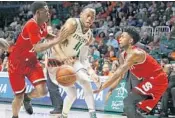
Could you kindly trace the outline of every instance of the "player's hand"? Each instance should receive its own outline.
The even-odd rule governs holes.
[[[69,41],[67,39],[63,41],[62,44],[66,47],[69,43]]]
[[[91,74],[91,78],[94,83],[95,83],[98,88],[100,87],[102,83],[101,82],[99,76],[94,72],[95,73]]]
[[[72,65],[74,64],[75,60],[74,58],[70,57],[68,58],[64,61],[64,64],[69,65],[73,66]]]
[[[102,91],[102,83],[101,85],[98,89],[93,91],[93,93],[97,94]]]
[[[105,104],[107,102],[109,98],[112,94],[112,90],[109,90],[107,94],[105,100]]]

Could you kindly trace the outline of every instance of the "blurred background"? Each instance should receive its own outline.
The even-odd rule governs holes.
[[[139,1],[141,2],[135,1],[130,2],[124,1],[123,2],[117,1],[84,1],[80,2],[54,1],[49,1],[48,4],[50,8],[51,18],[50,23],[55,33],[57,32],[66,20],[67,18],[72,17],[79,17],[80,10],[85,6],[90,6],[96,9],[97,13],[96,19],[92,27],[95,39],[96,39],[93,45],[91,45],[89,57],[89,61],[90,61],[97,74],[103,76],[110,76],[114,72],[118,65],[118,57],[121,50],[118,44],[118,39],[121,33],[125,28],[130,27],[135,28],[139,31],[141,38],[140,43],[145,44],[142,47],[158,61],[160,62],[161,58],[167,57],[170,61],[170,63],[174,63],[175,59],[175,9],[175,2],[171,2],[165,1],[163,2],[159,1],[153,2],[155,1]],[[32,17],[32,13],[30,10],[30,4],[33,3],[29,1],[23,2],[25,1],[0,1],[0,38],[5,38],[10,44],[14,44],[20,32],[26,21]],[[0,71],[7,71],[8,67],[8,62],[4,51],[0,49]],[[38,58],[43,61],[43,53],[38,54]]]

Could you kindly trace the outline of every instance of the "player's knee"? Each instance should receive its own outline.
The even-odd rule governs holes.
[[[77,98],[77,94],[76,89],[74,90],[73,88],[72,91],[68,92],[67,91],[67,95],[69,98],[70,99],[73,101]]]
[[[47,86],[46,88],[46,84],[40,84],[41,85],[37,85],[35,88],[37,91],[40,97],[45,96],[47,95],[48,91]]]
[[[48,92],[47,88],[42,88],[44,89],[40,89],[39,92],[40,96],[46,96]]]
[[[85,84],[84,83],[83,87],[82,87],[85,95],[92,95],[93,93],[92,89],[89,85]]]
[[[14,98],[14,100],[23,101],[24,97],[24,94],[22,93],[20,94],[16,94]]]

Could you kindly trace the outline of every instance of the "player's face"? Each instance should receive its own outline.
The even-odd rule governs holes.
[[[120,47],[123,48],[128,47],[132,42],[132,38],[127,32],[123,32],[120,37],[119,40]]]
[[[50,16],[49,10],[48,6],[43,7],[45,8],[40,9],[38,14],[39,14],[40,21],[41,19],[43,22],[47,22],[49,20]]]
[[[95,19],[95,12],[92,10],[89,9],[85,10],[81,13],[80,18],[82,22],[83,23],[85,28],[90,28],[93,23]]]

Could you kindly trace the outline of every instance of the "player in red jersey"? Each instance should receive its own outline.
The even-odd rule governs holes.
[[[115,72],[113,76],[102,85],[99,89],[94,91],[94,93],[97,93],[104,89],[108,87],[110,87],[109,94],[111,94],[113,89],[115,89],[119,82],[122,78],[123,74],[129,70],[139,79],[141,79],[142,77],[142,82],[137,85],[132,91],[131,93],[128,93],[128,95],[124,100],[124,109],[128,118],[144,118],[144,117],[141,113],[137,112],[137,108],[138,108],[149,113],[155,106],[158,102],[165,91],[166,91],[168,83],[167,76],[166,74],[156,60],[151,57],[151,56],[141,49],[134,46],[139,40],[140,38],[139,34],[133,29],[128,28],[121,34],[121,38],[119,39],[120,47],[123,48],[124,52],[122,52],[121,57],[122,59],[123,57],[123,61]]]
[[[50,16],[48,7],[46,2],[38,1],[37,2],[33,2],[31,6],[31,9],[33,13],[33,18],[27,21],[18,37],[17,41],[13,47],[9,55],[9,71],[8,69],[9,75],[10,83],[15,95],[14,99],[12,103],[13,118],[18,118],[18,114],[21,107],[23,101],[26,111],[30,114],[34,113],[31,105],[29,101],[33,98],[38,98],[43,96],[47,94],[46,84],[46,80],[43,73],[43,70],[38,60],[37,61],[36,53],[39,52],[43,51],[53,46],[59,42],[58,38],[53,35],[48,33],[47,30],[47,26],[46,22],[49,20]],[[34,90],[27,94],[24,94],[25,92],[26,87],[25,82],[25,76],[30,81],[35,88]],[[42,38],[53,39],[47,43],[41,43]]]

